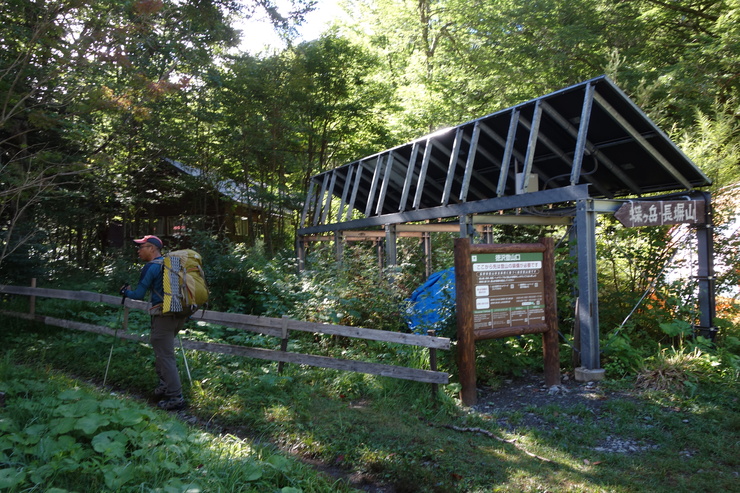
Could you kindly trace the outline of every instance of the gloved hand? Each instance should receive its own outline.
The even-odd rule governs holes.
[[[129,290],[130,286],[129,284],[125,284],[120,288],[119,293],[124,296],[126,295],[126,291]]]

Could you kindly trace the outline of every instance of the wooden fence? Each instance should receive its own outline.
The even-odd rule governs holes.
[[[401,333],[354,327],[298,321],[287,318],[274,318],[206,310],[198,312],[194,319],[219,325],[281,338],[281,350],[275,350],[187,340],[182,340],[182,347],[193,350],[241,356],[284,363],[290,363],[371,374],[432,384],[434,394],[437,384],[449,383],[449,374],[436,370],[436,349],[449,350],[451,342],[448,338]],[[288,352],[287,347],[290,331],[317,333],[428,348],[430,353],[430,370],[426,370],[298,353]],[[0,294],[8,294],[29,296],[29,313],[0,311],[4,315],[40,322],[57,327],[109,335],[123,339],[142,341],[143,335],[126,333],[129,309],[148,311],[150,303],[125,298],[121,331],[102,326],[35,314],[36,297],[41,297],[99,303],[119,306],[123,303],[121,297],[90,292],[37,288],[33,281],[31,287],[0,285]]]

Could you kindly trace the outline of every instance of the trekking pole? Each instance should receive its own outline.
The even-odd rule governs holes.
[[[192,387],[193,384],[192,379],[187,360],[183,346],[182,341],[178,333],[178,339],[180,346],[183,359],[190,385]]]
[[[121,322],[121,318],[126,297],[124,293],[121,300],[121,308],[119,311],[119,315],[116,324],[114,335],[114,339],[112,343],[106,368],[104,376],[103,386],[106,386],[107,377],[112,357],[113,350],[117,339],[117,333]]]

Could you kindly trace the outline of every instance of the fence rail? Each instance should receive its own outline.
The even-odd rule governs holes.
[[[275,350],[187,340],[182,341],[183,347],[193,350],[241,356],[284,363],[290,363],[371,374],[432,384],[445,384],[449,382],[449,373],[436,371],[436,349],[449,350],[450,342],[449,338],[391,332],[373,329],[299,321],[287,318],[275,318],[206,310],[198,312],[194,319],[243,330],[281,338],[281,350]],[[286,351],[290,331],[316,333],[429,348],[431,370],[426,370],[291,352]],[[85,291],[73,291],[23,286],[0,285],[0,294],[22,295],[30,298],[30,313],[0,311],[2,314],[64,328],[108,335],[129,340],[142,341],[144,336],[114,330],[108,327],[35,314],[35,298],[39,297],[99,303],[121,306],[121,297]],[[125,298],[124,305],[126,312],[131,309],[148,311],[149,303]],[[124,325],[128,317],[124,316]]]

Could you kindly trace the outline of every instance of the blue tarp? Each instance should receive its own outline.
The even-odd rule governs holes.
[[[445,270],[432,274],[425,283],[418,287],[407,300],[408,306],[406,310],[406,322],[409,328],[413,332],[426,335],[426,331],[431,329],[438,330],[443,329],[454,314],[455,304],[455,277],[454,266]]]

